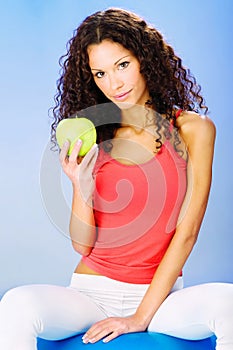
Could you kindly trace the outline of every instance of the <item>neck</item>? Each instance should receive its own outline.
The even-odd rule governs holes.
[[[134,105],[127,108],[122,108],[121,111],[121,117],[122,115],[121,121],[121,125],[124,126],[130,126],[135,128],[144,129],[153,116],[153,111],[147,107],[142,106],[138,105]]]

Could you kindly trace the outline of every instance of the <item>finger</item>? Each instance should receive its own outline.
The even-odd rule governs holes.
[[[63,165],[66,159],[68,151],[70,146],[70,142],[67,140],[66,140],[62,147],[60,151],[59,158],[61,164]]]
[[[98,331],[96,328],[96,331],[88,335],[90,336],[87,336],[83,337],[83,342],[86,343],[94,343],[98,341],[111,334],[113,332],[109,330],[111,329],[109,328],[103,328],[105,329]]]
[[[95,328],[96,328],[96,324],[95,324],[91,326],[88,330],[83,336],[82,338],[83,342],[86,342],[87,339],[87,343],[92,336],[93,336]]]
[[[108,335],[108,336],[103,339],[103,342],[106,343],[107,343],[114,339],[120,335],[120,333],[116,332],[112,332],[112,333]]]
[[[99,333],[99,328],[100,330],[99,324],[100,322],[97,323],[91,326],[87,332],[83,335],[82,339],[84,343],[88,343],[90,340],[91,339],[95,338],[95,335]]]
[[[107,326],[109,323],[109,319],[105,319],[105,320],[100,321],[91,326],[87,332],[83,335],[82,339],[84,343],[93,342],[94,342],[109,334],[110,332],[109,327]]]
[[[94,164],[95,163],[98,156],[98,145],[96,144],[95,143],[86,155],[85,154],[84,160],[83,158],[81,165],[82,163],[82,167],[86,167],[90,165],[90,164]]]
[[[77,160],[79,153],[80,150],[82,145],[82,141],[79,139],[75,144],[71,153],[69,157],[69,162],[73,163],[72,162],[78,163],[77,162]]]

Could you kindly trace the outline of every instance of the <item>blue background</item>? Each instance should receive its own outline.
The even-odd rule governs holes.
[[[58,59],[66,51],[65,47],[74,30],[86,16],[98,10],[112,6],[125,8],[137,12],[163,32],[167,40],[183,59],[185,65],[189,66],[201,85],[210,109],[210,116],[217,126],[217,135],[212,188],[208,208],[197,243],[184,269],[186,286],[209,281],[222,281],[233,282],[233,237],[232,233],[233,219],[232,200],[233,196],[232,155],[231,145],[232,135],[232,71],[233,53],[231,27],[233,4],[232,0],[197,0],[193,1],[181,0],[146,0],[142,1],[130,0],[95,1],[50,0],[46,1],[32,0],[12,1],[1,3],[0,14],[1,54],[0,75],[1,121],[0,138],[1,146],[0,199],[0,297],[8,288],[27,283],[49,283],[66,285],[75,266],[80,257],[72,249],[69,239],[54,226],[46,212],[42,201],[40,184],[41,160],[49,138],[50,126],[48,110],[53,104],[53,99],[56,89],[55,84],[59,73]]]

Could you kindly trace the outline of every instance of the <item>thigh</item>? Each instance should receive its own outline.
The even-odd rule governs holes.
[[[200,339],[213,335],[213,331],[211,326],[211,322],[216,319],[217,309],[221,308],[219,297],[225,293],[229,293],[225,285],[220,283],[209,283],[190,287],[181,289],[181,290],[171,293],[162,304],[153,318],[148,328],[148,330],[167,334],[186,339]]]
[[[73,288],[67,287],[48,285],[31,285],[27,286],[19,287],[9,291],[3,298],[1,302],[1,319],[5,317],[5,321],[11,324],[12,332],[14,327],[20,329],[20,327],[25,328],[33,327],[37,336],[48,339],[62,339],[84,331],[92,324],[106,317],[105,315],[91,299]]]
[[[45,337],[61,339],[61,337],[65,337],[85,331],[94,323],[106,317],[106,316],[91,298],[76,290],[69,287],[64,288],[62,287],[54,287],[54,293],[51,289],[49,296],[45,290],[43,293],[44,297],[44,305],[50,303],[50,307],[42,310],[45,314],[44,329],[41,335]],[[53,302],[55,295],[55,303]]]

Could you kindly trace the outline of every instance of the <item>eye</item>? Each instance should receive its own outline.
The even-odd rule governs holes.
[[[118,65],[118,69],[121,70],[122,70],[128,67],[130,62],[126,61],[123,62]]]
[[[93,75],[97,78],[101,78],[106,74],[104,72],[100,71],[94,74],[96,75]]]

